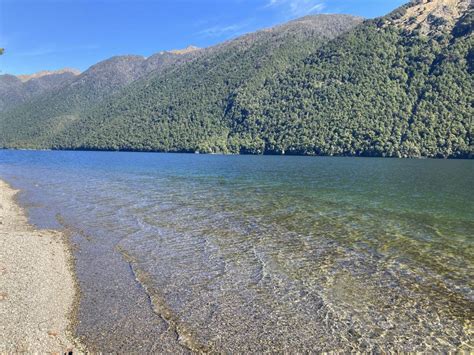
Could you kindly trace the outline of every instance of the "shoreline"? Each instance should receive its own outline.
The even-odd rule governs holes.
[[[65,152],[95,152],[118,153],[130,153],[173,154],[205,155],[232,156],[268,156],[291,157],[327,158],[357,158],[380,159],[420,160],[474,160],[474,155],[449,156],[445,157],[429,156],[391,156],[364,154],[311,154],[289,153],[282,154],[275,152],[253,153],[241,153],[219,152],[203,152],[187,150],[150,150],[128,149],[102,149],[70,148],[24,148],[0,147],[0,150],[13,151],[35,151],[52,152],[56,151]]]
[[[0,349],[0,353],[24,352],[51,353],[80,352],[82,348],[78,340],[73,337],[73,332],[79,292],[74,271],[73,255],[67,240],[67,234],[59,230],[37,229],[28,222],[27,213],[17,201],[17,191],[4,181],[0,179]]]

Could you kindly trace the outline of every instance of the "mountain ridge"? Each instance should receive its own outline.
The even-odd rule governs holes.
[[[193,45],[190,45],[185,48],[181,49],[176,49],[164,52],[168,52],[172,54],[176,54],[180,55],[182,54],[186,54],[202,49],[198,47]]]
[[[22,82],[26,82],[33,79],[37,79],[46,76],[62,74],[66,73],[70,73],[77,76],[81,73],[78,69],[70,68],[61,68],[63,69],[53,70],[45,70],[41,71],[31,74],[24,74],[16,75],[16,77],[20,79]]]

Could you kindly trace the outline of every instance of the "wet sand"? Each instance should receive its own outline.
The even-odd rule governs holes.
[[[12,189],[8,184],[0,180],[0,353],[22,352],[37,353],[75,351],[81,347],[73,338],[71,331],[73,305],[76,297],[76,290],[74,276],[71,265],[72,257],[68,250],[65,237],[60,231],[50,230],[37,230],[28,223],[25,212],[15,201],[16,190]]]

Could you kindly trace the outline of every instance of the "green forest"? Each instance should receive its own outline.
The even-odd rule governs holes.
[[[439,34],[434,39],[415,33],[406,33],[389,25],[385,27],[383,21],[369,21],[352,32],[330,43],[290,70],[266,81],[262,87],[251,87],[238,95],[228,116],[231,127],[229,142],[231,149],[254,153],[266,152],[292,154],[382,156],[405,157],[471,157],[474,149],[472,141],[474,112],[473,105],[474,91],[472,17],[463,19],[452,33]]]
[[[91,93],[90,104],[80,105],[89,92],[76,93],[70,88],[44,96],[0,115],[0,146],[8,148],[33,148],[183,152],[250,154],[280,154],[397,157],[470,158],[474,157],[473,134],[474,61],[473,12],[469,11],[448,31],[438,31],[429,35],[392,25],[392,20],[403,14],[404,7],[386,17],[362,22],[355,18],[339,16],[324,20],[324,30],[297,26],[249,35],[209,50],[192,61],[137,81],[108,96]]]

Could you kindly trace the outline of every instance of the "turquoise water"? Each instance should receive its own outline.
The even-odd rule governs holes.
[[[383,350],[422,351],[472,350],[474,303],[474,161],[252,156],[222,156],[128,153],[0,151],[0,177],[22,190],[20,200],[28,209],[31,221],[41,227],[63,228],[72,234],[77,272],[82,293],[78,316],[77,333],[92,350],[117,351],[203,351],[220,352],[243,351],[379,351]]]

